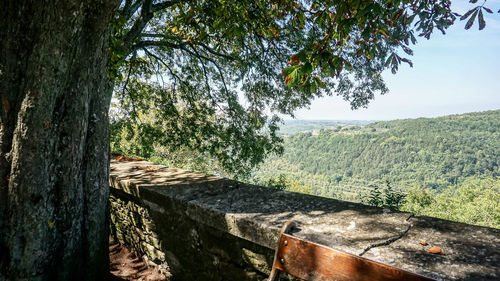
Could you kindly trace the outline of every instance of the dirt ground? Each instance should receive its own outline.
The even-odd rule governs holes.
[[[160,273],[154,268],[149,267],[142,259],[138,257],[128,249],[116,242],[110,237],[109,244],[110,270],[110,278],[106,281],[168,281],[169,279],[164,275]]]

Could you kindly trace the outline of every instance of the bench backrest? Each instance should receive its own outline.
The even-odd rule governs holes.
[[[279,272],[286,272],[303,280],[314,281],[338,280],[339,281],[374,281],[391,280],[428,281],[433,279],[380,263],[355,255],[344,252],[298,238],[292,235],[287,233],[294,226],[293,222],[287,222],[282,230],[275,254],[271,275],[268,280],[273,281],[278,280]]]

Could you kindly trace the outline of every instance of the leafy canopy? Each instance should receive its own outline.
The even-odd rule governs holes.
[[[116,83],[114,98],[115,106],[112,122],[112,145],[116,151],[151,156],[158,147],[196,151],[216,160],[223,169],[231,173],[243,173],[260,162],[267,152],[281,152],[281,140],[276,134],[281,115],[293,115],[295,109],[306,106],[316,97],[327,95],[339,95],[351,104],[352,108],[365,107],[377,93],[385,94],[388,90],[381,76],[382,70],[389,69],[395,74],[401,62],[411,64],[412,47],[419,37],[429,38],[436,29],[444,32],[460,16],[451,10],[449,0],[432,1],[422,0],[389,0],[371,1],[357,0],[335,1],[242,0],[184,1],[123,0],[116,14],[110,50],[111,63],[109,75]],[[465,28],[470,28],[477,18],[481,30],[485,25],[483,12],[493,12],[482,4],[461,16],[462,21],[468,19]]]

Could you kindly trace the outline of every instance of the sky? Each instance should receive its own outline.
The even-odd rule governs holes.
[[[424,117],[434,117],[452,114],[500,109],[500,13],[491,14],[485,13],[486,28],[480,32],[476,21],[470,30],[464,30],[465,21],[457,21],[443,36],[439,31],[433,34],[430,39],[418,38],[418,42],[413,49],[415,54],[411,58],[414,64],[413,69],[404,64],[394,76],[389,70],[383,74],[390,93],[376,96],[371,102],[366,109],[351,110],[349,104],[337,96],[317,98],[308,109],[301,109],[295,112],[296,119],[311,120],[387,120]],[[465,0],[452,0],[454,10],[463,14],[472,6]],[[488,0],[486,6],[492,8],[496,13],[500,8],[500,0]]]

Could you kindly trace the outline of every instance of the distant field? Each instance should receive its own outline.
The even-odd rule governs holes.
[[[280,128],[279,134],[284,136],[291,135],[301,132],[318,131],[322,129],[334,129],[338,127],[355,126],[361,126],[376,122],[377,121],[365,120],[286,120],[284,124]]]

